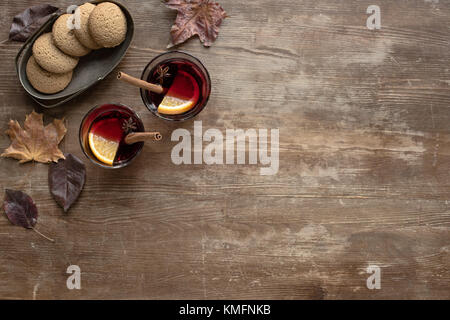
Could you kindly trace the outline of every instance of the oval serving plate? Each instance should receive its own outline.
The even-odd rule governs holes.
[[[112,72],[124,57],[131,43],[134,32],[134,23],[131,15],[125,6],[115,1],[107,1],[114,3],[120,7],[126,16],[127,22],[127,32],[125,41],[120,45],[114,48],[105,48],[93,51],[85,57],[80,58],[79,62],[74,71],[71,83],[63,91],[53,94],[43,94],[33,88],[29,82],[26,75],[26,65],[30,56],[32,55],[32,46],[37,38],[44,33],[51,32],[54,21],[63,13],[59,11],[51,15],[48,21],[32,35],[22,47],[16,57],[16,70],[20,81],[23,87],[32,98],[42,106],[49,108],[55,107],[67,102],[85,91],[103,79]],[[104,1],[92,1],[91,3],[96,4]]]

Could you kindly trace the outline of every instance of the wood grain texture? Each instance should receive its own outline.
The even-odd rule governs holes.
[[[66,117],[68,132],[61,148],[84,159],[78,143],[78,126],[84,114],[94,105],[117,101],[136,108],[148,129],[162,132],[164,143],[148,145],[131,167],[107,172],[86,161],[88,175],[84,192],[66,216],[53,200],[48,189],[46,164],[21,164],[9,159],[0,159],[0,187],[23,190],[34,198],[40,213],[38,228],[57,240],[53,244],[31,232],[12,226],[4,215],[0,216],[0,298],[17,299],[107,299],[111,298],[162,299],[332,299],[349,298],[372,299],[450,299],[450,281],[450,3],[446,1],[280,0],[221,1],[230,16],[224,23],[217,42],[207,50],[195,38],[178,47],[200,58],[211,73],[213,90],[208,107],[196,118],[203,121],[203,128],[280,128],[280,169],[276,176],[260,176],[258,165],[172,165],[170,133],[179,126],[192,130],[193,122],[170,124],[156,118],[143,106],[137,89],[118,83],[114,73],[86,93],[62,107],[44,111],[47,116]],[[124,0],[135,20],[136,31],[132,46],[118,69],[137,77],[151,58],[164,51],[176,12],[166,9],[159,1]],[[23,121],[25,115],[38,108],[21,88],[12,63],[21,44],[6,41],[10,21],[15,14],[37,2],[4,0],[0,5],[0,27],[5,40],[0,45],[0,131],[6,130],[9,118]],[[366,8],[373,3],[381,6],[382,30],[371,31],[366,28]],[[73,263],[82,269],[82,290],[66,289],[66,268]],[[367,267],[372,264],[382,267],[381,290],[366,289]],[[1,134],[0,150],[9,146],[8,136]],[[53,5],[68,6],[73,1],[56,1]]]

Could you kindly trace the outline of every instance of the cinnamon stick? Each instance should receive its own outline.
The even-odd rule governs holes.
[[[162,86],[161,85],[153,84],[148,82],[131,76],[123,72],[118,72],[117,79],[121,80],[128,83],[132,85],[158,94],[162,94],[164,90]]]
[[[127,135],[124,140],[126,144],[133,144],[138,142],[153,141],[159,141],[163,138],[159,132],[135,132]]]

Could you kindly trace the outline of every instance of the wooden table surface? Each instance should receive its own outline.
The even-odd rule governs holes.
[[[389,1],[337,0],[221,0],[230,16],[221,27],[219,38],[210,49],[204,48],[196,38],[177,48],[199,57],[211,73],[213,91],[207,108],[195,119],[203,121],[203,129],[280,128],[280,169],[275,176],[260,176],[259,165],[176,165],[172,163],[170,134],[179,127],[193,131],[193,121],[171,124],[155,117],[144,107],[137,89],[118,83],[113,74],[80,97],[57,109],[42,110],[29,98],[18,82],[13,61],[22,44],[6,41],[13,15],[40,1],[2,1],[0,7],[1,44],[0,49],[0,131],[5,132],[9,118],[21,121],[34,109],[54,117],[66,117],[68,132],[60,148],[85,160],[88,180],[80,198],[68,214],[64,214],[48,192],[47,165],[35,163],[20,165],[16,160],[0,158],[0,187],[22,190],[34,198],[40,212],[38,229],[57,240],[54,244],[23,228],[12,226],[2,211],[0,218],[0,298],[15,299],[189,299],[330,299],[351,298],[450,299],[450,2],[434,0]],[[99,169],[83,156],[77,137],[80,120],[92,106],[107,102],[119,102],[136,108],[147,128],[161,131],[165,141],[149,145],[130,167],[115,171]],[[151,58],[166,51],[170,28],[177,14],[157,0],[146,1],[124,0],[134,18],[137,30],[131,47],[118,69],[138,77]],[[373,3],[381,7],[381,30],[367,30],[367,7]],[[72,264],[81,267],[81,290],[68,290],[66,268]],[[381,289],[369,290],[366,285],[368,265],[381,267]],[[6,148],[11,140],[4,134],[0,134],[0,150]],[[74,1],[55,1],[54,5],[65,7]]]

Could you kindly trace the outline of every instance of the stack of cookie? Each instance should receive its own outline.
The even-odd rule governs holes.
[[[97,5],[86,3],[80,6],[75,14],[79,14],[79,24],[71,28],[71,23],[73,18],[71,14],[62,14],[55,22],[51,32],[41,35],[35,42],[32,49],[33,55],[29,58],[26,69],[28,80],[35,89],[43,93],[52,94],[63,90],[69,85],[72,79],[73,72],[79,61],[80,57],[87,55],[93,50],[116,47],[125,40],[127,29],[127,23],[125,15],[116,4],[109,2],[103,2]]]

